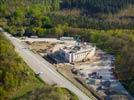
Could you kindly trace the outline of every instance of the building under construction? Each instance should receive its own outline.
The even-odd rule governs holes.
[[[92,58],[95,54],[96,48],[96,46],[94,46],[88,43],[77,43],[79,44],[75,45],[66,46],[62,48],[60,48],[60,54],[63,59],[67,62],[71,63],[74,62],[85,61]]]

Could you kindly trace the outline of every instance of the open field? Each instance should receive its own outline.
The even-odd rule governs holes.
[[[29,48],[34,51],[39,53],[44,52],[45,53],[46,51],[46,53],[51,51],[52,49],[55,45],[55,43],[43,42],[33,42],[32,44],[31,42]]]

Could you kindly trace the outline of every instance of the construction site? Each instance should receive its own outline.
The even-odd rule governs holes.
[[[21,41],[25,42],[28,45],[29,49],[36,53],[40,54],[41,56],[54,65],[56,70],[69,80],[83,91],[84,91],[89,97],[91,93],[95,95],[97,98],[101,99],[108,98],[112,98],[112,96],[121,96],[125,97],[128,96],[125,89],[118,80],[115,74],[114,69],[115,69],[114,65],[115,57],[112,55],[106,53],[96,47],[95,44],[91,43],[83,42],[79,42],[75,40],[71,37],[63,37],[59,39],[53,38],[44,38],[38,39],[40,38],[35,39],[31,38],[25,38],[27,39]]]

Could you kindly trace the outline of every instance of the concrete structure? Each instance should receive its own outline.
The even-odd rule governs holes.
[[[38,36],[29,36],[32,38],[38,38]]]
[[[60,37],[60,40],[63,41],[74,41],[74,38],[72,37]]]
[[[88,59],[92,59],[90,58],[93,57],[95,55],[96,47],[91,45],[92,44],[84,43],[79,43],[76,45],[65,46],[65,47],[60,49],[60,54],[62,58],[66,61],[71,63],[72,62],[84,61]]]

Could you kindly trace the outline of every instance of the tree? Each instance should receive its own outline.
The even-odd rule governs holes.
[[[38,4],[34,5],[33,5],[29,7],[28,8],[28,13],[34,17],[39,18],[40,18],[43,13],[42,12],[43,8],[42,10],[42,5]]]
[[[1,4],[0,5],[0,17],[3,17],[9,15],[9,12],[7,7],[5,6],[7,5]]]
[[[36,32],[39,37],[44,37],[46,34],[46,29],[42,28],[37,28],[37,31]]]
[[[54,31],[56,35],[56,36],[60,37],[61,36],[66,32],[68,31],[69,27],[67,23],[63,25],[60,24],[55,27],[54,26]]]
[[[58,35],[58,37],[62,36],[63,32],[64,32],[62,28],[62,25],[59,25],[55,27],[54,30],[54,31],[57,37]]]
[[[21,27],[17,29],[17,34],[15,35],[22,37],[24,35],[25,31],[26,30],[22,27]]]
[[[47,28],[51,28],[53,26],[51,25],[52,23],[50,19],[50,17],[46,16],[45,15],[42,19],[42,23],[43,27]]]

